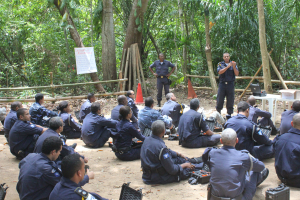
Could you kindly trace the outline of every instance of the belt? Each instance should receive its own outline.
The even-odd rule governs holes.
[[[220,197],[218,197],[214,195],[211,193],[211,196],[213,200],[242,200],[242,196],[244,195],[241,194],[238,196],[234,198]]]
[[[232,82],[235,82],[233,81],[225,81],[227,82],[223,81],[220,83],[223,83],[227,85],[228,84]]]
[[[167,76],[159,76],[156,78],[167,78]]]
[[[168,174],[166,170],[162,167],[155,169],[148,169],[142,168],[143,172],[147,173],[151,173],[149,174],[153,173],[157,173],[162,176],[166,174]]]

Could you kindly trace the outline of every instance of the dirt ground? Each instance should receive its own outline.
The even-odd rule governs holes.
[[[78,139],[69,139],[66,143],[70,145],[76,142],[77,146],[76,151],[89,158],[88,164],[90,168],[95,174],[95,178],[83,187],[88,191],[97,193],[103,197],[114,200],[119,199],[122,183],[131,182],[130,186],[136,189],[143,188],[144,199],[185,199],[189,200],[196,199],[206,199],[206,193],[207,184],[201,185],[191,185],[185,180],[179,183],[175,183],[164,185],[149,186],[144,184],[142,180],[142,174],[140,160],[128,162],[118,160],[107,144],[103,148],[93,149],[86,147],[82,140]],[[15,200],[19,199],[16,187],[19,172],[18,165],[19,161],[10,153],[9,148],[3,135],[0,135],[0,183],[6,183],[9,187],[6,198],[8,200]],[[257,189],[254,199],[257,200],[265,199],[265,191],[269,188],[276,187],[280,182],[276,175],[274,165],[274,159],[269,159],[264,161],[265,165],[270,171],[269,177]],[[168,141],[167,138],[164,138],[166,145],[173,150],[177,151],[189,157],[200,157],[206,148],[194,149],[184,148],[178,145],[178,141]],[[208,117],[215,109],[216,101],[212,99],[210,92],[197,92],[199,98],[205,114]],[[110,99],[99,99],[102,106],[102,110],[106,117],[110,117],[110,110],[118,103],[114,97]],[[177,95],[177,100],[182,103],[189,104],[189,102],[186,98],[182,88],[177,88],[172,91]],[[300,190],[296,188],[290,188],[291,200],[298,200],[300,195]],[[279,127],[281,113],[283,109],[283,104],[278,104],[276,126]],[[72,101],[73,110],[78,110],[83,101]],[[58,102],[54,105],[50,104],[45,104],[49,108],[53,108]],[[226,109],[223,108],[222,113],[225,117]],[[27,103],[27,108],[31,105]],[[1,105],[8,107],[10,105]],[[143,108],[144,104],[139,107]],[[154,97],[156,95],[150,94]]]

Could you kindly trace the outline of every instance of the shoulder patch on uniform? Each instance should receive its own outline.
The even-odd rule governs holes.
[[[82,187],[77,187],[79,188],[76,188],[74,192],[79,195],[85,198],[86,199],[88,197],[89,193],[81,188]]]
[[[34,128],[36,126],[33,124],[31,124],[30,127]]]
[[[163,156],[164,159],[166,159],[170,157],[168,153],[165,153]]]

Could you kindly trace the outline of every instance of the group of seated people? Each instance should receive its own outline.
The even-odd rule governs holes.
[[[225,129],[221,134],[215,134],[208,127],[204,113],[198,111],[200,107],[199,99],[191,99],[188,112],[183,113],[184,105],[177,103],[175,95],[171,93],[166,95],[167,101],[160,111],[154,109],[154,101],[152,97],[145,98],[145,107],[139,110],[134,102],[134,93],[131,89],[124,95],[118,96],[118,105],[112,110],[111,118],[105,118],[101,113],[101,106],[93,94],[88,94],[88,99],[81,107],[79,116],[82,126],[72,118],[69,103],[65,101],[59,103],[58,109],[60,113],[58,114],[43,107],[44,98],[42,94],[36,94],[36,101],[29,110],[23,108],[20,102],[11,103],[11,110],[4,121],[5,134],[10,146],[11,153],[22,160],[19,165],[20,173],[17,188],[21,199],[65,199],[66,195],[72,199],[103,198],[94,193],[89,193],[81,188],[90,179],[94,178],[94,174],[88,170],[85,176],[84,166],[89,160],[75,151],[76,143],[71,146],[66,145],[66,138],[81,138],[86,145],[91,148],[102,148],[111,136],[113,140],[113,151],[118,159],[126,161],[140,159],[143,173],[142,180],[147,184],[164,184],[187,179],[192,171],[203,169],[211,171],[210,188],[210,199],[228,198],[233,199],[252,199],[258,186],[267,178],[269,172],[261,160],[275,157],[275,166],[277,175],[282,182],[291,186],[300,187],[300,164],[297,160],[300,156],[300,101],[296,100],[293,104],[291,111],[286,111],[282,114],[280,130],[280,134],[271,141],[260,129],[260,125],[272,127],[272,134],[276,134],[277,130],[272,121],[270,114],[255,107],[255,101],[251,96],[247,102],[242,101],[237,104],[237,115],[227,120],[227,122],[220,120]],[[179,135],[179,145],[188,148],[195,148],[208,147],[202,156],[191,158],[167,148],[163,139],[166,134],[166,128]],[[132,147],[134,137],[144,142],[138,147]],[[148,129],[152,132],[148,137],[143,134]],[[212,115],[220,119],[220,113],[216,112]],[[222,148],[214,147],[220,143],[224,144]],[[244,178],[247,172],[249,177]],[[45,116],[51,119],[45,120]],[[259,116],[263,118],[258,121]]]

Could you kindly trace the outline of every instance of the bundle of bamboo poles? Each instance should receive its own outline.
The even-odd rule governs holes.
[[[147,95],[147,91],[146,86],[143,70],[141,60],[139,49],[137,43],[130,45],[130,48],[126,49],[123,50],[122,59],[119,75],[119,78],[129,79],[125,85],[125,82],[120,82],[119,87],[120,91],[122,91],[124,86],[125,91],[126,90],[133,90],[136,94],[138,82],[139,83],[141,83],[142,88],[144,96],[145,95]]]

